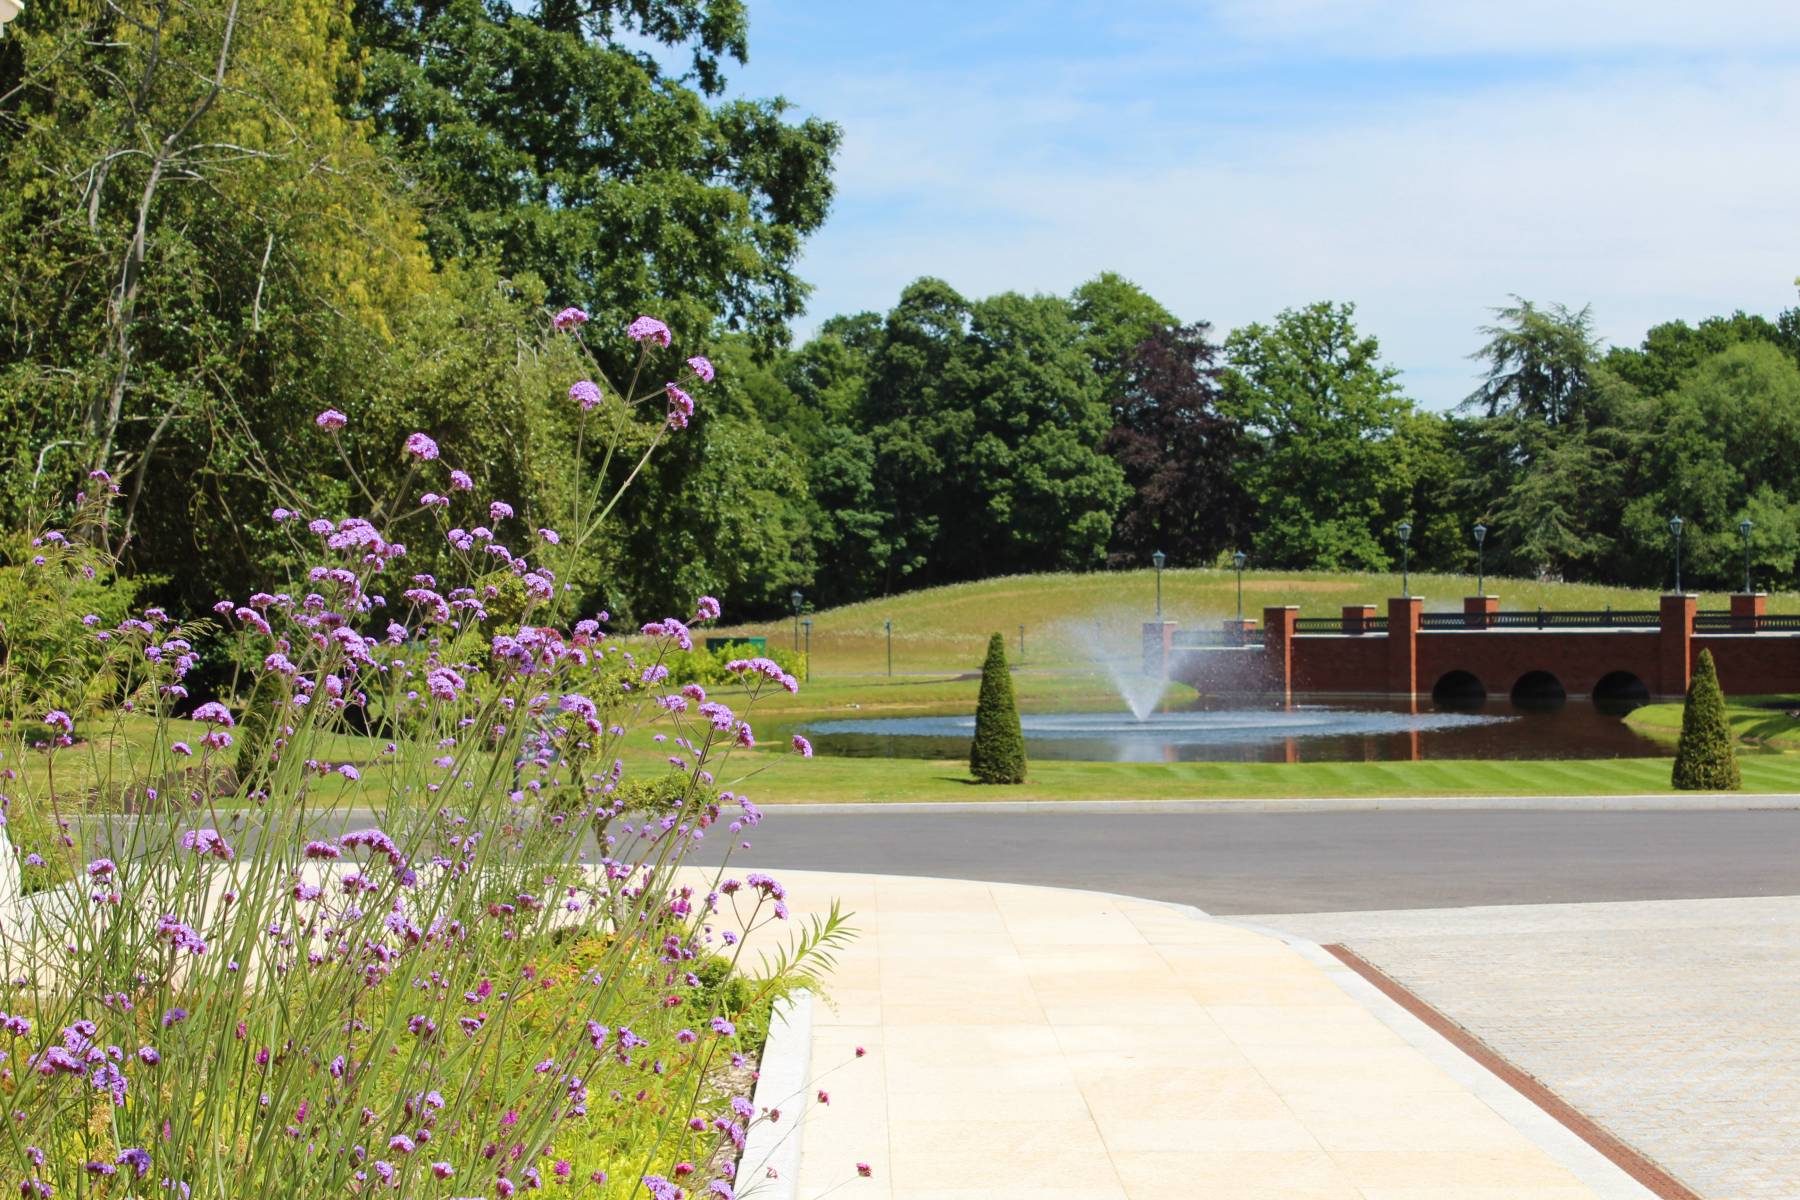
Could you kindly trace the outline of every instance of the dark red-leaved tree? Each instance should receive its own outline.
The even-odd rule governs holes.
[[[1117,565],[1139,565],[1159,548],[1179,565],[1201,565],[1230,548],[1245,526],[1245,498],[1234,481],[1234,461],[1249,448],[1238,425],[1220,410],[1218,346],[1209,340],[1210,325],[1202,322],[1180,327],[1161,327],[1137,346],[1125,366],[1121,391],[1111,398],[1113,425],[1104,442],[1105,451],[1122,467],[1132,494],[1115,522],[1109,561]]]

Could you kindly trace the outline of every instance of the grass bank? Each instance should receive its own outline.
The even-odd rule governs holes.
[[[1140,623],[1154,612],[1156,581],[1152,570],[1005,577],[934,588],[811,613],[814,676],[877,675],[887,671],[886,621],[893,622],[893,668],[897,675],[973,670],[979,666],[989,634],[1004,632],[1016,664],[1028,668],[1072,666],[1086,661],[1085,643],[1096,639],[1118,653],[1138,645]],[[1335,616],[1346,603],[1383,603],[1402,591],[1402,579],[1396,574],[1248,570],[1243,574],[1244,614],[1258,617],[1264,605],[1297,604],[1305,616]],[[1488,577],[1485,590],[1500,597],[1503,609],[1656,609],[1656,591]],[[1227,569],[1167,569],[1161,574],[1164,615],[1185,624],[1213,624],[1237,611],[1237,575]],[[1471,576],[1412,574],[1412,593],[1425,597],[1427,611],[1460,611],[1462,597],[1475,591]],[[797,633],[791,620],[727,627],[722,633],[768,637],[773,644],[788,645]],[[1770,612],[1800,612],[1800,595],[1784,593],[1770,596]],[[1722,593],[1701,595],[1701,609],[1726,609],[1727,597]]]
[[[1800,721],[1789,715],[1789,711],[1800,711],[1800,700],[1790,697],[1738,697],[1728,701],[1726,711],[1734,736],[1748,745],[1780,751],[1800,751]],[[1672,748],[1678,738],[1682,720],[1683,705],[1677,702],[1648,705],[1635,710],[1626,717],[1626,722],[1644,734],[1667,741]]]

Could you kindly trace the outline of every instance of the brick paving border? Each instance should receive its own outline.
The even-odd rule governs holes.
[[[1467,1029],[1459,1025],[1377,967],[1341,943],[1324,944],[1322,948],[1571,1131],[1662,1200],[1702,1200],[1701,1197],[1636,1150],[1566,1102],[1535,1077],[1513,1065]]]

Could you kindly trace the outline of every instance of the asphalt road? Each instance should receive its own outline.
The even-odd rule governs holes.
[[[1217,914],[1256,914],[1800,894],[1800,811],[1372,811],[1289,813],[885,813],[876,808],[850,813],[783,813],[777,807],[755,833],[751,851],[734,851],[733,865],[955,877],[1082,888],[1185,902]]]

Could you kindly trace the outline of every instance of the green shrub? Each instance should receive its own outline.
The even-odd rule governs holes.
[[[1024,782],[1026,765],[1024,740],[1015,701],[1002,634],[996,633],[991,637],[982,675],[970,761],[971,771],[978,782],[993,784],[1015,784]]]
[[[737,642],[709,651],[699,644],[689,651],[671,651],[661,661],[669,670],[668,684],[677,686],[688,683],[696,683],[710,687],[732,682],[734,678],[725,666],[729,661],[755,657],[765,657],[772,660],[797,679],[804,678],[806,668],[805,655],[788,649],[772,647],[758,650],[753,644]]]
[[[1702,650],[1697,659],[1684,705],[1682,726],[1672,773],[1673,787],[1684,790],[1737,790],[1742,786],[1733,737],[1726,714],[1724,700],[1710,651]]]
[[[114,699],[120,680],[108,661],[107,645],[96,637],[96,630],[113,627],[127,614],[143,581],[118,576],[114,562],[78,531],[67,535],[47,531],[42,537],[13,532],[0,537],[0,708],[8,719],[32,721],[50,709],[63,709],[78,718]],[[72,524],[79,530],[87,511],[79,509]]]

